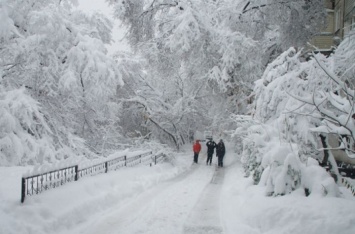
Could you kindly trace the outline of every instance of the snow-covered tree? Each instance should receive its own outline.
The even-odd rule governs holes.
[[[337,149],[344,149],[351,158],[353,154],[354,125],[353,116],[354,103],[353,99],[354,91],[351,85],[351,76],[348,72],[352,70],[352,65],[347,66],[345,61],[354,61],[354,46],[350,36],[339,46],[334,55],[328,58],[320,54],[315,54],[309,61],[305,61],[300,57],[301,53],[292,48],[282,54],[267,67],[262,78],[256,82],[255,91],[255,100],[252,111],[254,118],[262,123],[262,127],[252,126],[248,129],[249,133],[245,139],[244,160],[246,171],[254,175],[254,181],[266,185],[268,194],[286,194],[298,188],[304,188],[307,194],[317,191],[323,186],[323,195],[327,194],[338,195],[337,191],[334,187],[334,179],[328,179],[324,169],[320,168],[319,164],[329,163],[331,173],[339,176],[336,163],[330,150],[331,148],[326,140],[329,134],[338,135],[340,145]],[[310,173],[317,173],[317,180],[309,178]],[[258,129],[259,136],[255,137],[255,128]],[[308,183],[312,180],[312,185]]]
[[[112,102],[112,97],[116,95],[117,87],[123,84],[115,61],[107,55],[107,51],[104,44],[111,42],[111,33],[112,25],[107,18],[99,14],[89,17],[78,11],[73,11],[72,6],[76,1],[69,0],[57,1],[52,0],[44,1],[7,1],[3,0],[0,4],[3,19],[0,25],[0,54],[1,88],[3,97],[7,96],[6,92],[13,92],[22,87],[26,89],[23,93],[32,97],[37,102],[31,102],[31,109],[39,110],[49,130],[47,136],[52,148],[56,150],[53,154],[55,158],[60,159],[84,152],[88,155],[92,149],[101,149],[102,139],[109,129],[114,130],[113,126],[117,121],[116,115],[118,110]],[[44,135],[36,135],[35,138],[45,138]],[[15,131],[20,132],[20,128]]]
[[[299,48],[304,47],[309,40],[321,29],[326,25],[326,17],[325,4],[323,0],[306,1],[304,0],[286,1],[282,0],[268,0],[258,1],[242,0],[240,1],[230,1],[233,6],[240,9],[239,13],[231,16],[236,23],[235,27],[237,27],[248,35],[262,43],[264,52],[263,59],[263,63],[266,65],[274,59],[281,53],[290,47]]]
[[[260,65],[258,68],[258,43],[252,40],[243,34],[231,29],[224,19],[220,1],[210,1],[178,1],[174,2],[168,1],[107,1],[115,7],[117,15],[128,28],[129,32],[128,38],[135,49],[143,53],[149,63],[158,62],[156,68],[153,64],[153,70],[157,69],[161,71],[170,69],[170,74],[185,73],[189,74],[189,79],[196,79],[212,80],[215,86],[219,88],[224,92],[228,90],[230,96],[244,91],[249,94],[252,88],[252,83],[260,72]]]
[[[173,78],[187,73],[187,79],[193,79],[209,84],[210,88],[221,94],[214,103],[221,97],[228,100],[224,113],[245,113],[247,104],[251,99],[250,95],[253,89],[253,82],[261,76],[265,66],[289,46],[301,46],[317,31],[317,27],[324,22],[325,12],[322,1],[318,0],[311,3],[307,1],[232,1],[228,0],[188,1],[184,0],[174,1],[161,0],[163,1],[148,0],[144,1],[132,0],[123,1],[110,0],[106,1],[114,7],[116,15],[128,29],[127,36],[133,48],[147,60],[148,66],[145,70],[150,74],[154,74],[155,79],[164,80],[164,84],[168,82],[174,83]],[[222,119],[228,119],[228,114],[225,115]],[[219,111],[212,114],[214,117]]]
[[[315,58],[321,74],[326,81],[332,83],[327,90],[323,90],[315,89],[310,95],[299,97],[301,96],[294,97],[314,107],[314,112],[308,114],[321,120],[321,124],[312,130],[316,132],[337,135],[339,143],[340,143],[339,148],[344,150],[350,158],[355,158],[355,151],[354,147],[355,137],[355,95],[354,82],[355,72],[353,64],[344,61],[354,61],[355,57],[354,43],[355,35],[354,33],[344,40],[336,51],[334,56],[328,60],[334,61],[335,66]]]
[[[150,139],[158,139],[165,143],[171,144],[177,147],[190,141],[193,132],[197,129],[203,129],[203,125],[213,122],[207,118],[211,108],[216,108],[217,106],[208,107],[211,97],[208,92],[209,87],[203,80],[189,79],[190,74],[183,73],[181,68],[180,73],[176,74],[172,72],[177,70],[172,63],[168,69],[145,72],[148,66],[147,61],[142,58],[138,59],[131,56],[118,58],[126,62],[119,62],[126,67],[122,68],[125,85],[119,91],[123,96],[119,95],[125,111],[122,111],[121,122],[123,128],[133,127],[126,130],[132,135],[138,134]],[[155,61],[158,57],[150,59],[150,64],[154,66],[160,66],[159,61]],[[124,118],[130,114],[134,116],[134,122],[132,118]]]
[[[47,125],[38,103],[26,93],[25,89],[23,86],[22,88],[10,91],[5,91],[1,87],[0,96],[0,127],[1,131],[0,140],[0,165],[10,165],[33,164],[37,162],[43,163],[45,161],[53,162],[55,160],[56,152],[50,137],[51,131]]]

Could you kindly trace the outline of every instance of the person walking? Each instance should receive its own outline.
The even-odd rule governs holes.
[[[207,160],[206,165],[209,165],[207,164],[211,165],[212,161],[213,154],[214,152],[215,147],[216,149],[216,144],[213,140],[212,137],[206,144],[207,148]]]
[[[193,145],[194,159],[194,163],[198,163],[198,159],[199,153],[201,150],[201,146],[199,142],[199,140],[196,140],[195,144]]]
[[[218,158],[218,167],[223,167],[223,160],[225,153],[225,146],[222,139],[220,139],[220,140],[216,147],[216,155]]]

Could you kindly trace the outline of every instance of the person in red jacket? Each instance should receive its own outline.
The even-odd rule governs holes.
[[[194,162],[197,163],[198,163],[198,159],[199,153],[201,150],[201,144],[200,146],[199,140],[196,140],[195,144],[193,145],[194,157]]]

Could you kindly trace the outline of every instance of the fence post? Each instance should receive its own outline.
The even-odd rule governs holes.
[[[157,155],[155,155],[155,166],[157,163]]]
[[[25,178],[22,177],[21,184],[21,203],[23,203],[25,199],[26,191],[26,182]]]
[[[105,172],[106,174],[108,171],[108,162],[106,160],[105,165],[105,169],[106,167]]]
[[[127,162],[126,159],[127,161],[127,156],[124,156],[125,164],[125,166],[127,166]]]
[[[75,167],[75,181],[78,181],[79,177],[79,173],[78,166],[77,164]]]

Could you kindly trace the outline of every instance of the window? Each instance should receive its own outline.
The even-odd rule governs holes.
[[[336,9],[335,16],[335,32],[339,30],[340,28],[340,18],[341,14],[340,13],[340,9],[338,9],[340,8]]]
[[[350,31],[350,27],[351,27],[350,21],[345,21],[344,24],[344,35],[348,35],[349,31]]]

